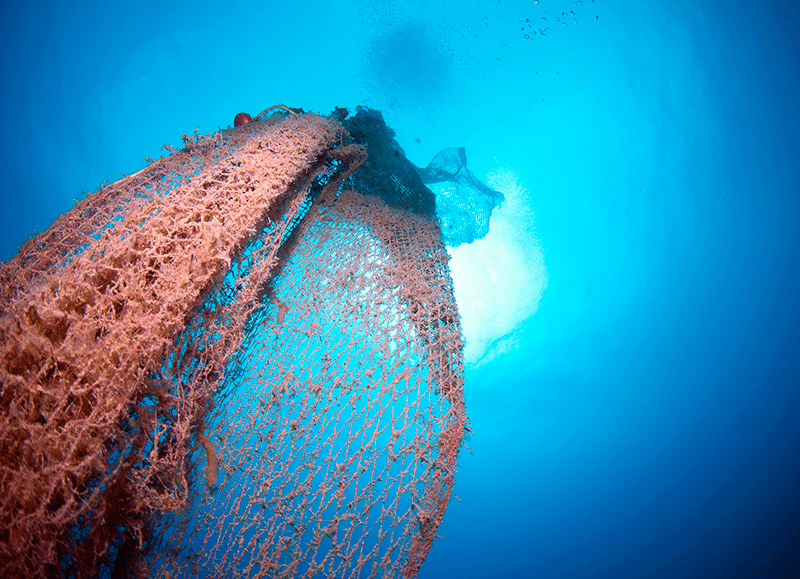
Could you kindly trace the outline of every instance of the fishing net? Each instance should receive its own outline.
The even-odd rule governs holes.
[[[7,577],[414,577],[426,557],[452,493],[458,452],[467,430],[463,393],[462,337],[443,243],[430,192],[409,174],[370,174],[370,162],[381,155],[346,130],[339,115],[323,117],[282,108],[281,114],[245,120],[209,136],[185,136],[184,147],[85,198],[0,268],[0,575]]]

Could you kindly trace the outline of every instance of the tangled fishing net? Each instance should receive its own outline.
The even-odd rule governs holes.
[[[284,110],[211,135],[186,137],[184,146],[81,201],[0,268],[0,575],[7,577],[414,577],[426,558],[452,493],[458,453],[468,429],[463,394],[462,337],[434,196],[405,157],[381,150],[394,140],[379,114],[364,108],[352,117],[305,114]]]

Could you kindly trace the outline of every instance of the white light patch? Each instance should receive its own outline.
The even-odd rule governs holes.
[[[466,342],[464,353],[467,367],[477,367],[516,347],[520,326],[536,312],[548,279],[542,249],[534,229],[534,214],[528,191],[519,184],[516,174],[509,170],[499,170],[488,177],[487,182],[490,187],[503,193],[506,200],[492,213],[488,235],[474,242],[447,249],[452,258],[450,262],[456,298],[462,319],[462,327]]]

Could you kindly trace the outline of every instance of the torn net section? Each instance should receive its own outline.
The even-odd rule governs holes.
[[[466,151],[464,147],[447,148],[437,153],[425,168],[417,167],[407,159],[402,148],[394,138],[395,132],[386,124],[380,111],[359,106],[355,115],[345,120],[344,125],[354,140],[366,148],[368,156],[364,167],[349,178],[346,183],[367,195],[379,196],[392,206],[438,219],[442,239],[447,246],[456,246],[482,238],[488,233],[491,214],[504,200],[503,194],[482,183],[467,167]]]
[[[434,191],[436,199],[436,212],[440,225],[443,239],[448,246],[457,246],[463,243],[470,243],[485,236],[488,232],[491,214],[494,208],[502,203],[504,197],[502,193],[492,189],[483,183],[467,168],[466,150],[463,146],[441,150],[425,168],[416,168],[421,180]]]
[[[444,250],[435,221],[351,191],[337,196],[341,180],[363,161],[363,152],[332,119],[307,115],[256,122],[187,142],[187,146],[87,198],[27,245],[0,270],[0,379],[0,493],[0,570],[4,576],[150,576],[343,577],[414,576],[427,555],[453,487],[457,454],[466,429],[460,327]]]

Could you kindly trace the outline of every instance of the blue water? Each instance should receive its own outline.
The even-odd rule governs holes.
[[[800,184],[800,7],[794,2],[643,1],[473,0],[440,3],[387,1],[281,3],[273,2],[10,2],[0,7],[0,174],[0,259],[7,260],[26,237],[45,228],[83,192],[141,168],[166,143],[179,146],[181,133],[226,127],[239,110],[256,114],[276,102],[327,113],[336,105],[380,108],[412,162],[423,166],[444,147],[466,146],[471,171],[506,194],[506,203],[494,213],[489,236],[470,249],[452,248],[456,288],[468,342],[467,401],[474,434],[463,457],[453,501],[420,578],[582,578],[795,577],[800,575]]]

